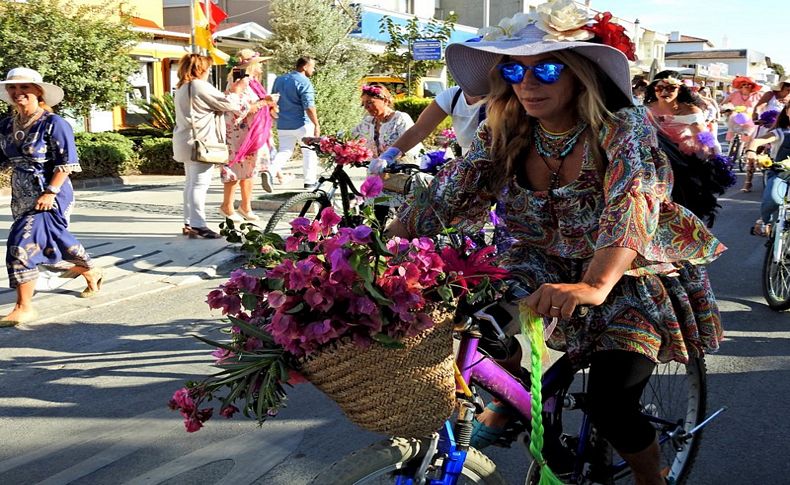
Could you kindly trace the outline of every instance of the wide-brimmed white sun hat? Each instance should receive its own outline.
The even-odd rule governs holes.
[[[513,17],[504,19],[496,26],[480,29],[481,39],[449,44],[445,54],[448,68],[455,80],[465,93],[474,96],[486,95],[489,91],[489,72],[503,55],[512,56],[531,56],[565,50],[573,51],[591,60],[630,101],[632,94],[628,59],[622,50],[605,44],[610,43],[626,51],[633,57],[633,45],[620,25],[608,22],[612,17],[610,13],[599,14],[591,20],[586,11],[576,6],[572,0],[554,0],[538,6],[535,14],[517,14]]]
[[[8,71],[5,81],[0,81],[0,85],[19,84],[33,84],[39,86],[43,92],[43,100],[47,105],[52,106],[56,105],[62,101],[64,96],[64,91],[57,85],[43,81],[41,74],[35,70],[23,67],[18,67]],[[0,86],[0,100],[10,104],[14,104],[7,91],[5,86]]]

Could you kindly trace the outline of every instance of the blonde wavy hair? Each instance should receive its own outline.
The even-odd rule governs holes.
[[[516,172],[517,164],[524,159],[532,142],[531,130],[534,119],[527,114],[517,97],[511,85],[502,79],[495,65],[489,73],[490,92],[488,97],[486,122],[491,136],[491,159],[502,163],[506,174],[492,174],[487,185],[497,193]],[[595,163],[601,173],[605,172],[606,158],[598,141],[600,132],[606,122],[615,118],[612,112],[631,103],[623,95],[606,85],[606,79],[590,60],[569,50],[563,50],[551,53],[557,60],[566,65],[575,78],[574,92],[570,95],[576,97],[575,114],[588,124],[590,145]],[[507,61],[509,57],[503,56],[496,64]]]

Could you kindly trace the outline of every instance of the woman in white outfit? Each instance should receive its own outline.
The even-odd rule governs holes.
[[[218,143],[225,140],[225,129],[224,112],[240,112],[242,108],[240,94],[248,87],[246,77],[228,86],[229,95],[225,94],[207,82],[212,62],[210,57],[197,54],[187,54],[180,60],[178,72],[179,82],[174,96],[176,116],[176,124],[173,135],[173,144],[174,158],[177,162],[184,163],[186,176],[184,191],[184,226],[182,233],[193,239],[215,239],[221,236],[207,227],[205,216],[205,202],[213,171],[213,164],[194,161],[192,151],[195,137],[209,143]]]

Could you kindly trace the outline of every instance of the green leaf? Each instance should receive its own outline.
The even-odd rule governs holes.
[[[381,333],[376,334],[372,335],[373,340],[377,342],[383,346],[387,348],[394,349],[401,349],[406,347],[400,341],[388,335]]]
[[[229,320],[243,332],[244,334],[258,338],[262,340],[265,339],[271,339],[271,335],[264,330],[256,326],[249,324],[249,323],[232,316],[229,316]]]
[[[272,291],[279,290],[283,290],[284,286],[284,279],[280,278],[264,278],[263,282],[266,288]]]
[[[250,311],[254,310],[257,306],[259,300],[257,296],[253,294],[249,293],[243,293],[241,300],[243,305],[246,309]]]
[[[386,305],[391,305],[394,303],[388,299],[376,288],[373,285],[370,281],[365,281],[364,286],[367,291],[379,304]]]
[[[372,244],[375,254],[383,256],[393,256],[393,254],[386,249],[386,245],[381,238],[379,233],[375,230],[372,234]]]
[[[305,304],[303,302],[299,302],[299,303],[290,309],[285,313],[290,314],[295,314],[301,311],[305,308]]]
[[[449,301],[453,299],[453,295],[452,291],[449,287],[445,285],[442,285],[435,288],[440,297],[445,301]]]

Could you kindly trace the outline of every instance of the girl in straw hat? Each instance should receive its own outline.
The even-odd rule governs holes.
[[[608,13],[597,16],[594,23],[570,0],[557,0],[538,6],[536,15],[519,14],[483,31],[482,41],[450,44],[446,51],[447,66],[465,93],[488,96],[487,119],[480,126],[468,155],[447,164],[423,195],[402,210],[389,229],[391,234],[407,237],[436,234],[445,227],[484,220],[493,201],[503,205],[501,217],[516,242],[501,254],[501,264],[535,290],[525,301],[536,313],[561,320],[547,344],[566,353],[567,362],[575,366],[590,365],[588,392],[590,414],[600,432],[630,464],[637,484],[664,484],[655,429],[639,411],[639,397],[657,363],[671,361],[686,362],[690,356],[717,348],[722,335],[719,314],[703,264],[713,261],[725,248],[691,212],[669,200],[673,174],[666,158],[657,148],[657,136],[644,108],[632,106],[628,58],[634,49],[621,27],[611,23]],[[473,444],[479,447],[494,441],[507,422],[507,411],[496,403],[479,416]],[[517,373],[520,356],[517,351],[501,363]],[[579,305],[592,306],[585,316],[573,316]],[[556,438],[547,432],[547,450]]]
[[[68,230],[69,214],[74,202],[74,195],[69,178],[69,173],[81,171],[71,127],[65,120],[52,112],[51,108],[64,98],[61,87],[43,81],[41,75],[35,70],[21,67],[9,70],[5,81],[0,82],[0,99],[13,106],[13,115],[0,120],[0,164],[13,167],[11,209],[14,220],[8,237],[6,261],[10,284],[17,291],[17,300],[13,311],[0,320],[0,326],[11,326],[36,319],[36,312],[31,303],[38,276],[38,266],[44,264],[55,265],[64,260],[75,265],[67,273],[73,277],[82,275],[89,286],[79,295],[86,298],[95,295],[101,287],[102,275],[100,268],[96,268],[82,244]]]

